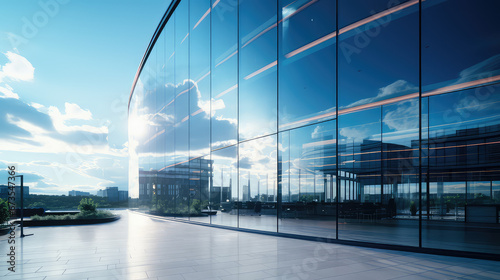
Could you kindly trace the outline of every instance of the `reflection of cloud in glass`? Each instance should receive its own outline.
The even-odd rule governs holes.
[[[250,169],[252,168],[252,164],[250,158],[246,157],[242,157],[244,158],[240,158],[239,165],[240,168],[245,169]]]
[[[134,136],[137,141],[137,152],[144,156],[156,157],[165,155],[169,148],[165,144],[176,127],[176,122],[178,124],[186,121],[191,117],[198,115],[202,116],[202,120],[190,123],[192,131],[203,131],[203,128],[210,125],[210,110],[212,110],[212,116],[214,116],[216,111],[226,108],[223,99],[204,100],[202,95],[209,96],[200,92],[198,85],[194,80],[186,79],[182,83],[176,84],[167,83],[163,85],[159,84],[150,90],[145,90],[141,79],[138,83],[134,95],[135,101],[131,104],[138,107],[132,109],[129,118],[129,128],[134,131]],[[188,93],[192,96],[196,96],[196,106],[192,106],[192,111],[185,115],[173,115],[175,101],[179,98]],[[212,119],[212,124],[224,128],[220,130],[223,133],[234,130],[238,121],[233,118],[227,118],[220,115]],[[193,152],[199,152],[205,155],[206,144],[203,137],[193,137],[190,142],[190,150]],[[222,141],[228,138],[224,135],[219,134],[214,136],[212,148],[216,149],[225,146],[231,145],[237,143],[234,141]],[[156,100],[157,94],[162,94],[168,98],[163,106],[156,110],[144,105],[150,100]],[[153,151],[147,147],[156,147]],[[183,152],[178,149],[178,153]]]
[[[381,100],[396,96],[414,93],[414,92],[418,92],[418,86],[413,85],[405,80],[398,80],[388,85],[379,89],[377,96],[369,98],[362,99],[350,104],[344,107],[340,109],[353,107],[367,104]]]
[[[470,67],[463,70],[459,73],[460,79],[455,83],[457,84],[493,76],[493,75],[497,75],[500,71],[500,54],[491,57]]]
[[[277,145],[275,136],[269,136],[241,143],[239,152],[240,160],[239,166],[240,170],[244,169],[251,172],[254,175],[258,175],[269,174],[269,179],[274,179],[275,175],[274,172],[275,172],[277,156],[276,145]]]
[[[464,117],[468,117],[473,112],[479,112],[484,110],[490,107],[495,105],[497,102],[491,102],[491,100],[485,100],[481,101],[477,98],[474,96],[468,95],[463,98],[459,100],[455,105],[454,103],[454,110],[462,116]]]
[[[384,115],[383,121],[389,128],[398,131],[402,131],[414,129],[418,128],[419,123],[418,122],[419,107],[418,100],[415,99],[403,102],[397,104],[393,110],[394,106],[388,107],[389,111]],[[384,106],[384,112],[386,109]]]
[[[364,139],[368,138],[369,134],[367,129],[361,129],[350,127],[346,127],[341,129],[340,128],[339,134],[349,139],[353,139],[358,142],[363,140]]]

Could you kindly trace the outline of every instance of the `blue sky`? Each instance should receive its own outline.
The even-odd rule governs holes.
[[[127,190],[128,170],[127,102],[133,80],[140,62],[155,29],[169,4],[170,0],[150,0],[146,1],[118,0],[99,1],[95,0],[43,0],[39,1],[1,0],[0,7],[2,14],[0,21],[0,169],[4,169],[6,165],[15,164],[21,174],[26,174],[25,181],[31,193],[64,194],[73,189],[94,192],[107,186],[117,186]],[[7,183],[7,174],[4,170],[0,174],[0,184]]]

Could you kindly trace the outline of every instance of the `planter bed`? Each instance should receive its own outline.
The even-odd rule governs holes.
[[[96,224],[112,222],[117,220],[121,217],[117,216],[114,216],[114,217],[94,219],[80,219],[58,220],[24,220],[24,227],[45,226],[50,226],[73,225],[79,225]],[[20,221],[16,221],[16,223],[20,224]]]

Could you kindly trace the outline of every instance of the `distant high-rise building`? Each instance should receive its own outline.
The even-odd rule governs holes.
[[[0,185],[0,198],[4,200],[7,200],[9,196],[9,192],[10,193],[13,191],[6,185]],[[19,186],[15,186],[15,192],[14,190],[15,195],[15,199],[16,203],[20,203],[21,197],[21,187]],[[23,195],[24,199],[26,199],[30,198],[29,187],[30,186],[23,186],[23,191],[24,189]]]
[[[90,196],[90,192],[85,192],[73,190],[68,192],[68,196]]]
[[[96,195],[99,197],[107,197],[107,194],[106,189],[101,189],[99,190],[98,190]]]
[[[128,191],[119,190],[118,193],[118,201],[127,201],[128,199]]]
[[[118,202],[119,200],[119,192],[118,187],[107,187],[105,190],[105,195],[107,198],[108,202]]]

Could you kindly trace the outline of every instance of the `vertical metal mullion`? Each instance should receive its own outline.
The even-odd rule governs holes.
[[[339,80],[338,77],[338,64],[339,64],[338,60],[339,56],[338,57],[339,39],[339,19],[338,21],[339,13],[339,6],[338,4],[339,0],[337,0],[336,3],[336,46],[335,50],[336,54],[336,60],[335,65],[336,75],[335,79],[336,81],[335,96],[336,104],[335,102],[336,112],[336,197],[335,201],[336,205],[336,239],[339,240],[339,233],[338,229],[339,223],[338,224],[339,216],[339,205],[340,207],[339,200],[339,144],[338,146],[339,138],[339,134],[338,132],[339,128],[338,105],[338,94],[339,96],[338,87]]]
[[[280,55],[279,50],[280,28],[279,22],[280,18],[280,0],[276,0],[276,34],[277,32],[276,39],[276,59],[277,65],[276,78],[277,82],[276,93],[276,113],[277,111],[276,120],[277,146],[276,146],[278,158],[277,156],[277,164],[276,168],[277,172],[277,180],[280,180],[277,185],[277,188],[282,190],[277,192],[278,196],[281,196],[281,199],[276,200],[277,205],[276,228],[276,232],[279,232],[279,221],[281,214],[282,209],[282,205],[283,185],[282,186],[283,178],[281,173],[281,180],[279,172],[283,173],[283,161],[281,165],[281,170],[280,172],[279,163],[280,159],[279,155],[280,153],[279,148],[279,141],[280,137],[279,128],[279,65],[280,67],[279,61]],[[290,142],[290,135],[288,132],[289,136],[288,137]],[[288,184],[288,191],[290,188]],[[290,180],[290,178],[287,179]]]
[[[419,3],[419,168],[419,227],[419,248],[422,248],[422,37],[421,33],[422,29],[422,1],[420,0]],[[429,195],[427,192],[427,200],[429,199]],[[426,188],[429,189],[429,186]],[[426,210],[429,211],[429,209]]]
[[[210,90],[209,97],[210,101],[209,108],[209,117],[210,115],[209,122],[209,150],[210,168],[209,173],[210,171],[209,184],[209,204],[210,206],[212,201],[211,194],[213,186],[213,172],[212,149],[212,50],[213,52],[212,43],[212,0],[206,0],[209,4],[210,11],[209,15],[209,45],[210,43],[209,51],[209,55],[210,59],[209,64],[209,69],[210,73],[209,76],[210,84],[209,86]],[[210,215],[210,224],[212,224],[212,215]],[[221,208],[221,201],[219,204],[219,208]],[[211,206],[209,210],[212,210]],[[221,192],[222,194],[222,187]]]
[[[239,195],[240,187],[239,182],[240,180],[239,165],[240,153],[239,155],[240,143],[239,133],[240,123],[239,97],[240,89],[240,75],[239,71],[240,65],[240,49],[239,45],[240,41],[239,35],[240,31],[240,2],[238,1],[236,9],[237,23],[237,79],[237,84],[238,86],[236,90],[237,92],[237,136],[236,134],[237,140],[237,175],[238,173],[237,179],[238,199],[239,201]],[[238,212],[237,226],[239,229],[240,215],[240,208],[241,207],[237,206]],[[251,191],[249,188],[249,192]]]
[[[188,90],[188,124],[187,122],[188,130],[188,167],[187,165],[188,173],[188,220],[191,220],[190,208],[190,204],[192,203],[190,194],[191,182],[190,178],[191,174],[191,152],[190,147],[191,133],[190,128],[191,130],[191,120],[190,116],[191,104],[191,90]],[[187,61],[188,75],[188,79],[189,81],[191,76],[190,61],[190,36],[188,36],[187,40],[187,51],[188,57]],[[187,19],[188,35],[190,30],[190,0],[186,0],[188,1],[187,6],[188,11],[187,12]],[[200,204],[201,202],[201,191],[200,193]],[[201,184],[201,180],[197,183]]]

